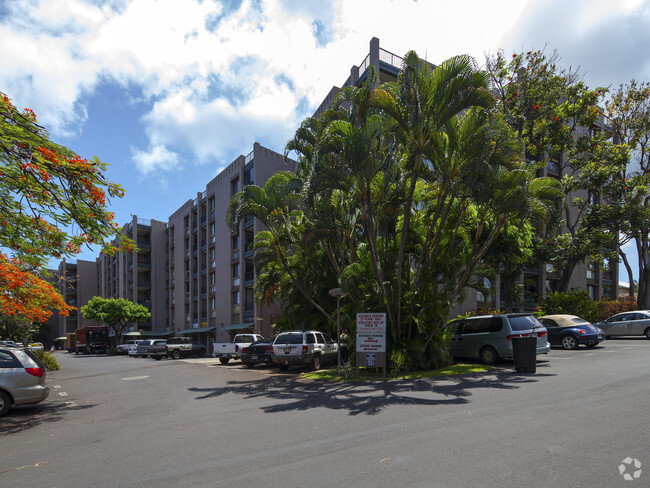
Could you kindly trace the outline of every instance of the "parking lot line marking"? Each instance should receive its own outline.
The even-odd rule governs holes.
[[[59,392],[59,396],[63,397],[68,396],[68,393],[66,392]]]
[[[53,385],[54,390],[55,389],[57,389],[61,388],[61,385]]]
[[[139,380],[149,378],[149,376],[148,375],[144,375],[142,376],[138,376],[122,378],[122,381],[128,381]]]

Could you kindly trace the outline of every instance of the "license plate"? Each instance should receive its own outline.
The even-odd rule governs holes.
[[[258,359],[258,356],[256,355],[251,355],[250,358],[253,359]]]
[[[289,347],[285,348],[284,349],[285,354],[290,354],[291,352],[291,348]]]
[[[602,341],[603,337],[602,335],[598,335],[597,337],[600,341],[601,339]]]

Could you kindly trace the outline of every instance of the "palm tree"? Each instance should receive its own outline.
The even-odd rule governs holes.
[[[430,154],[434,148],[433,143],[451,120],[472,107],[490,107],[494,101],[488,90],[489,79],[486,74],[478,70],[472,58],[468,56],[459,56],[451,58],[434,69],[413,52],[409,52],[405,58],[403,66],[397,81],[384,85],[375,91],[370,101],[372,105],[381,109],[394,120],[400,131],[401,141],[406,157],[406,169],[411,177],[403,212],[402,234],[396,265],[395,296],[401,297],[402,279],[405,250],[409,243],[413,198],[423,165],[425,160],[434,161]],[[401,307],[397,307],[396,322],[400,327],[401,321]]]
[[[298,209],[301,200],[299,192],[302,188],[302,181],[290,172],[277,172],[268,179],[263,188],[255,185],[244,186],[241,191],[235,194],[229,205],[226,215],[226,223],[232,231],[236,231],[241,220],[246,216],[251,216],[257,218],[269,231],[260,236],[264,241],[264,247],[274,251],[275,259],[280,263],[296,288],[308,302],[330,321],[331,317],[309,294],[296,274],[289,261],[296,244],[294,224],[300,213]]]

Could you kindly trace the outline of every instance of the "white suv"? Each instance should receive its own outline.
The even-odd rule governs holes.
[[[271,360],[276,363],[281,371],[285,371],[292,365],[310,365],[313,370],[319,370],[322,364],[329,363],[336,363],[338,352],[338,347],[337,343],[324,333],[312,330],[310,331],[287,331],[281,333],[274,339]]]

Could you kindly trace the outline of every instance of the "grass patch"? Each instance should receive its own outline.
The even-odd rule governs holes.
[[[387,380],[406,379],[414,379],[438,377],[451,376],[472,373],[486,372],[495,368],[493,366],[474,364],[454,364],[442,368],[424,371],[418,371],[396,375],[393,375],[387,372]],[[339,375],[337,369],[332,369],[303,373],[302,377],[306,378],[329,381],[350,382],[356,381],[356,371],[348,378],[342,375]],[[383,375],[381,369],[360,368],[359,375],[360,381],[379,381],[383,380]]]

